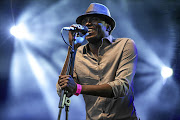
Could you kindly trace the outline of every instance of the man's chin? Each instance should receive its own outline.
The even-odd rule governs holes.
[[[96,37],[90,37],[86,39],[89,43],[93,44],[97,44],[99,42],[97,38],[96,40]]]
[[[85,39],[89,42],[90,42],[96,39],[96,37],[92,36],[86,36]]]
[[[100,42],[103,37],[99,35],[95,34],[90,34],[85,37],[85,38],[89,43],[96,44]]]
[[[93,38],[90,36],[86,36],[85,39],[87,40]]]
[[[96,39],[96,37],[91,35],[89,35],[84,38],[88,41],[93,41],[91,40]]]

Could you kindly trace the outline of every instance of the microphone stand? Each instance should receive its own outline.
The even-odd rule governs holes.
[[[69,108],[71,102],[70,98],[67,97],[68,92],[67,90],[63,90],[62,89],[59,103],[59,107],[58,105],[59,109],[58,120],[60,120],[62,110],[64,107],[65,105],[66,116],[66,120],[68,120],[68,116]],[[67,74],[73,76],[74,61],[75,57],[74,44],[75,39],[76,41],[76,37],[77,33],[73,33],[73,37],[72,46],[70,52],[70,57],[68,63],[68,67],[66,73]]]

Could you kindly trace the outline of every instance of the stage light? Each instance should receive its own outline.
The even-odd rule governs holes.
[[[171,68],[164,66],[163,68],[162,66],[161,73],[162,77],[165,79],[172,76],[173,74],[173,70]]]
[[[19,24],[19,25],[11,27],[10,32],[12,35],[19,39],[31,39],[31,37],[30,33],[29,33],[27,28],[25,24]]]

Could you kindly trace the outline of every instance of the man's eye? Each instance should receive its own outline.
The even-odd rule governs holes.
[[[87,20],[82,20],[82,24],[86,24],[87,22]]]
[[[96,21],[100,20],[96,17],[95,17],[90,20],[94,21]]]

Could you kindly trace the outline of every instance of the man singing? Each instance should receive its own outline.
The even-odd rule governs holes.
[[[86,45],[83,45],[78,48],[76,54],[74,66],[74,73],[72,78],[70,75],[60,75],[57,84],[57,89],[66,89],[69,93],[77,95],[82,94],[84,98],[86,106],[86,120],[137,120],[136,110],[133,101],[134,101],[133,86],[133,78],[135,74],[136,69],[137,57],[137,50],[133,40],[126,38],[120,38],[114,39],[111,35],[111,33],[115,27],[115,21],[111,16],[108,8],[102,4],[96,3],[91,3],[86,12],[86,13],[80,16],[76,19],[76,23],[88,27],[88,35],[85,37],[88,42]],[[72,40],[72,32],[69,32],[69,39]]]

